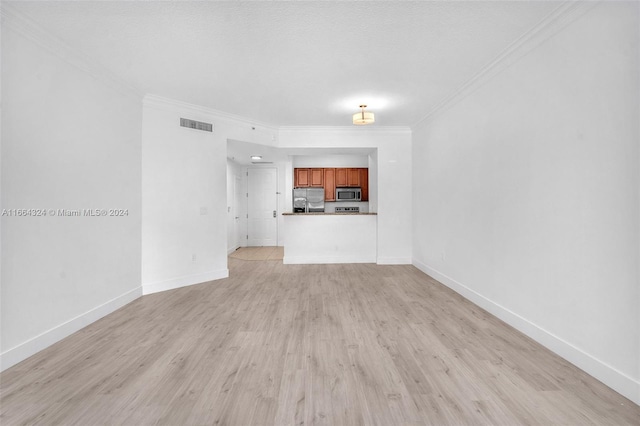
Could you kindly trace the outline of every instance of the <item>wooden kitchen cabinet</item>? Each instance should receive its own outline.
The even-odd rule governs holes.
[[[336,187],[346,187],[347,185],[347,173],[348,169],[344,168],[336,168],[335,171],[335,183]]]
[[[335,175],[336,169],[330,168],[324,168],[324,185],[325,201],[335,201],[335,190],[336,186]]]
[[[369,199],[368,186],[368,169],[366,168],[360,168],[359,171],[359,176],[361,191],[361,201],[368,201]]]
[[[300,168],[296,168],[294,171],[294,188],[310,187],[310,169]]]
[[[315,187],[324,187],[324,168],[294,168],[294,188]]]
[[[322,168],[316,168],[312,169],[309,169],[310,182],[309,185],[311,187],[320,187],[320,188],[324,186],[324,169]]]
[[[360,177],[360,169],[356,168],[335,168],[335,183],[336,187],[357,187],[361,186]]]
[[[338,187],[361,187],[362,191],[362,201],[368,201],[369,197],[368,190],[368,168],[294,168],[294,188],[317,187],[321,187],[325,189],[325,201],[335,201],[335,189]]]
[[[354,168],[350,168],[347,172],[347,186],[350,187],[357,187],[361,186],[360,179],[360,169]]]

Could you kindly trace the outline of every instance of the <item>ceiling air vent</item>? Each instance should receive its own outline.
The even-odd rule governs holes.
[[[180,126],[183,127],[199,130],[211,132],[213,131],[213,125],[210,123],[201,122],[189,119],[184,118],[180,118]]]

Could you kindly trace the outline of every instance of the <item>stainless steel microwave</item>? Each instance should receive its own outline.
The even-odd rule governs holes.
[[[348,188],[346,187],[342,188],[336,188],[336,198],[335,196],[336,201],[361,201],[361,188],[357,187],[352,187]]]

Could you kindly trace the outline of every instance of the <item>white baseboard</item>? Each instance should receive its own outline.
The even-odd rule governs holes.
[[[124,306],[136,299],[142,296],[142,290],[140,286],[113,299],[43,333],[27,341],[0,354],[0,371],[3,371],[72,334],[90,324]]]
[[[474,303],[541,344],[568,361],[635,403],[640,405],[640,382],[611,366],[597,359],[589,354],[515,313],[489,299],[433,268],[414,259],[412,264],[419,269]]]
[[[159,282],[143,284],[142,289],[142,294],[146,295],[168,290],[179,288],[202,283],[205,282],[229,277],[229,269],[221,269],[219,270],[211,271],[204,273],[185,276]]]
[[[240,249],[239,245],[238,247],[229,249],[227,250],[227,254],[229,255],[236,251],[239,247]]]
[[[378,257],[376,263],[380,265],[408,265],[412,264],[412,260],[411,258],[395,257]]]
[[[350,263],[376,263],[376,259],[374,255],[370,256],[287,256],[286,253],[283,259],[283,264],[327,264]]]

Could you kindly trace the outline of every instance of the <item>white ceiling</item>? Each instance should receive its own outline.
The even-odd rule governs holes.
[[[255,164],[273,163],[281,161],[287,161],[289,156],[307,156],[311,155],[318,156],[338,155],[361,156],[365,157],[374,152],[376,148],[280,148],[243,141],[227,139],[227,155],[229,160],[244,166]],[[251,159],[252,156],[259,156],[263,158],[257,160]]]
[[[509,45],[541,21],[561,3],[544,1],[457,2],[453,1],[265,2],[110,1],[34,2],[11,2],[16,10],[50,33],[99,63],[143,93],[150,93],[234,114],[275,126],[350,126],[350,119],[360,103],[367,103],[376,114],[376,126],[410,126],[420,121],[442,100],[453,93]]]

